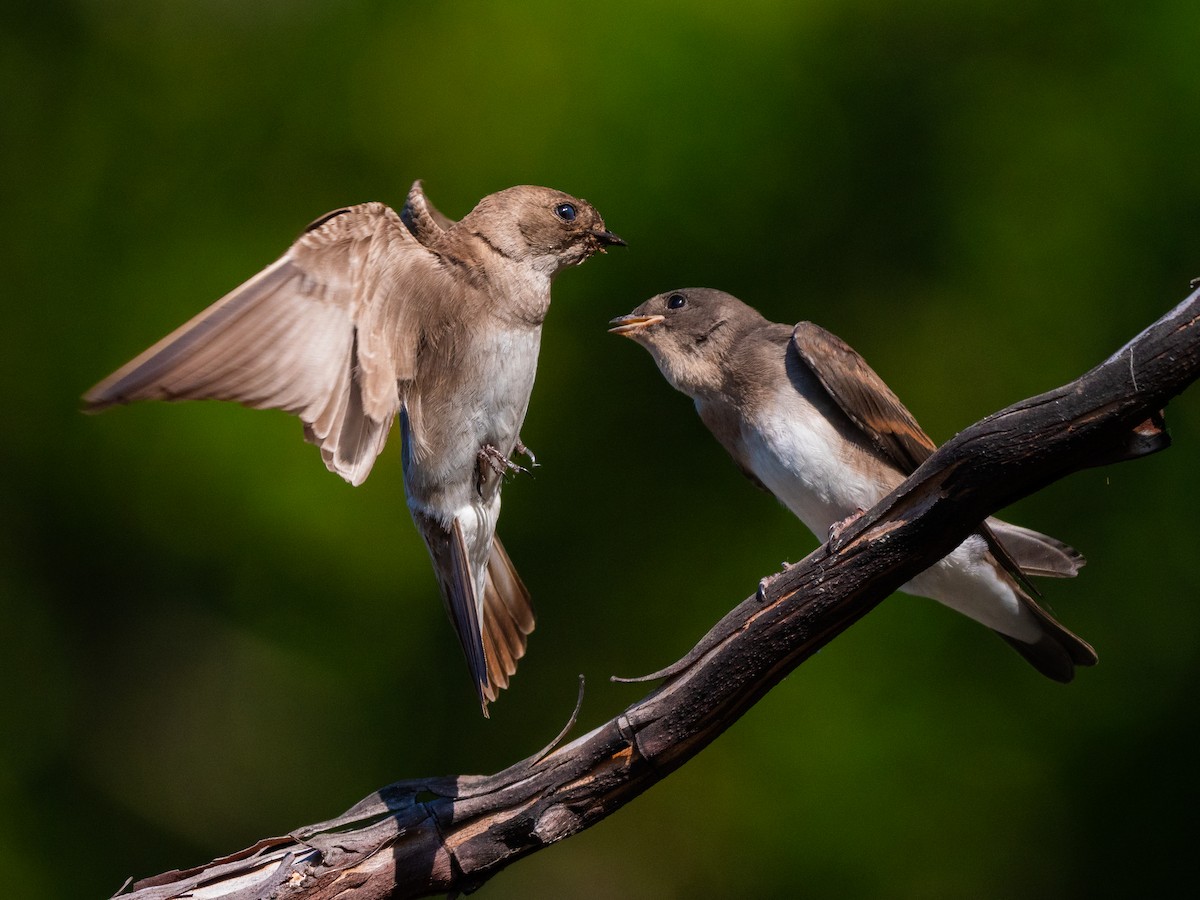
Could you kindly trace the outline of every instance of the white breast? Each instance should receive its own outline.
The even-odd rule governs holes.
[[[541,328],[519,329],[492,328],[475,330],[460,349],[461,359],[473,361],[470,378],[462,377],[444,387],[435,404],[421,394],[408,400],[416,415],[422,440],[406,441],[405,482],[410,507],[444,518],[455,510],[492,502],[491,497],[481,497],[476,476],[480,448],[490,445],[506,457],[511,455],[527,410],[536,371]]]
[[[826,416],[824,410],[816,406],[790,383],[743,428],[742,437],[749,465],[761,482],[823,541],[827,538],[829,526],[859,510],[870,508],[901,480],[898,473],[881,472],[878,459],[860,444],[851,442]]]
[[[492,362],[485,381],[476,397],[479,413],[477,437],[481,443],[489,443],[507,455],[516,440],[526,413],[535,377],[540,343],[540,328],[525,328],[520,330],[493,330],[473,342],[475,352]]]
[[[789,384],[764,411],[743,426],[741,437],[747,462],[758,479],[824,542],[831,524],[874,505],[903,480],[897,470],[881,468],[878,458],[864,445],[850,440],[806,397]],[[971,536],[952,553],[900,588],[905,592],[933,598],[997,630],[1022,640],[1034,641],[1041,630],[1009,583],[1000,577],[988,558],[983,538]],[[813,391],[816,403],[829,402],[826,395]]]

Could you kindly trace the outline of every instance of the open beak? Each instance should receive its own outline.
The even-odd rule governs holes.
[[[627,242],[615,234],[607,230],[596,230],[591,233],[600,246],[601,252],[605,252],[605,248],[612,246],[627,246]]]
[[[652,326],[664,321],[665,317],[661,315],[652,315],[646,316],[630,314],[611,320],[609,324],[615,326],[609,329],[609,333],[627,336],[632,336]]]

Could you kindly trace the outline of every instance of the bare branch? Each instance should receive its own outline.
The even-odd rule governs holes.
[[[175,898],[351,898],[414,897],[473,890],[511,863],[590,826],[624,805],[703,749],[786,675],[899,586],[960,543],[987,515],[1076,470],[1144,456],[1168,446],[1160,412],[1165,403],[1200,376],[1200,294],[1198,290],[1101,364],[1073,382],[985,418],[950,440],[901,486],[839,536],[837,547],[821,548],[774,580],[762,599],[749,597],[724,617],[683,660],[667,669],[669,680],[615,718],[569,744],[522,761],[495,775],[430,778],[397,782],[378,791],[336,819],[312,825],[194,869],[167,873],[132,884],[124,897],[152,900]]]

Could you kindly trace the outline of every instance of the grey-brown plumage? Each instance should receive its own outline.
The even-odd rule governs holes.
[[[464,219],[453,223],[429,202],[417,181],[401,216],[380,202],[335,210],[312,223],[281,258],[91,389],[84,399],[89,412],[141,399],[220,399],[297,414],[328,468],[356,486],[367,477],[397,415],[401,424],[406,492],[410,511],[428,546],[451,621],[462,644],[484,711],[515,670],[535,621],[529,594],[495,534],[503,475],[520,467],[511,462],[534,382],[542,323],[549,307],[551,282],[557,273],[620,241],[589,203],[545,187],[517,186],[484,198]]]
[[[834,335],[807,321],[793,327],[772,323],[733,296],[709,289],[687,289],[660,294],[614,322],[613,332],[630,337],[647,348],[672,386],[693,398],[701,418],[747,476],[771,492],[821,539],[847,518],[875,505],[937,449],[902,403],[858,353]],[[992,628],[1044,674],[1058,681],[1070,681],[1075,667],[1095,664],[1093,649],[1050,617],[1026,591],[1027,576],[1070,577],[1085,563],[1083,557],[1066,543],[990,517],[978,533],[901,588],[906,592],[933,598]]]

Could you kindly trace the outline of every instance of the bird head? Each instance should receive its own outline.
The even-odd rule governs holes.
[[[580,264],[597,252],[604,253],[609,246],[625,246],[625,241],[608,230],[598,211],[587,201],[550,188],[521,185],[485,197],[462,223],[501,256],[533,266],[551,277],[566,267]]]
[[[719,388],[723,377],[722,366],[725,356],[740,334],[755,323],[764,321],[756,311],[731,295],[708,288],[691,288],[665,292],[646,301],[629,314],[612,320],[610,332],[630,338],[648,349],[664,375],[675,388],[693,397]]]

